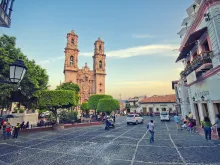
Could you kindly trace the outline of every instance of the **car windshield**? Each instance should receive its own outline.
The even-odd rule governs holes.
[[[126,117],[134,117],[134,115],[129,115]]]
[[[169,113],[165,112],[161,112],[161,115],[167,115]]]

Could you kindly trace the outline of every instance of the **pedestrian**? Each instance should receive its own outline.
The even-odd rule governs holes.
[[[220,114],[217,114],[216,117],[217,117],[216,121],[214,125],[216,125],[219,139],[220,141]]]
[[[209,118],[207,117],[206,116],[202,122],[201,121],[202,127],[204,130],[204,132],[206,140],[211,140],[211,138],[212,128],[211,130],[212,125]]]
[[[11,124],[9,123],[7,123],[6,128],[7,139],[9,139],[11,135]]]
[[[113,121],[115,124],[115,121],[116,117],[114,113],[113,117]]]
[[[6,128],[7,122],[4,122],[3,127],[3,135],[5,141],[7,136]]]
[[[191,119],[193,119],[193,116],[191,112],[189,112],[188,118]]]
[[[13,138],[17,138],[18,136],[18,134],[20,127],[19,128],[20,124],[18,122],[17,124],[14,128],[14,131]]]
[[[174,120],[176,124],[177,130],[180,130],[180,116],[179,118],[178,113],[176,113],[175,117],[174,115]]]
[[[150,143],[153,143],[154,141],[154,123],[152,119],[148,124],[147,126],[148,130],[149,131],[151,135],[150,139]]]

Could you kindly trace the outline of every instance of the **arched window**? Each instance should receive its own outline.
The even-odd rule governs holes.
[[[74,39],[71,39],[71,43],[74,44]]]
[[[70,65],[73,65],[74,61],[74,57],[72,55],[70,58]]]
[[[85,80],[86,81],[88,81],[88,77],[86,75]]]
[[[99,61],[99,68],[102,68],[102,61]]]
[[[99,49],[100,52],[102,50],[102,46],[100,44]]]

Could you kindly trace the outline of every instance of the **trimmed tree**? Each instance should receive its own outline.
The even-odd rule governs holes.
[[[91,109],[95,110],[95,114],[96,113],[97,107],[100,99],[109,98],[113,98],[111,95],[97,94],[90,96],[88,103],[89,107],[89,109]]]
[[[76,105],[75,100],[75,92],[70,90],[50,90],[52,91],[46,90],[42,90],[44,91],[40,91],[37,93],[38,101],[38,106],[41,108],[45,108],[50,111],[52,111],[56,118],[57,120],[57,109],[62,108],[68,108]]]
[[[68,83],[64,83],[56,87],[56,90],[70,90],[75,91],[76,97],[75,96],[76,100],[76,107],[79,103],[79,94],[80,88],[78,84],[75,84],[71,82],[66,82]]]
[[[119,102],[117,100],[110,98],[102,98],[104,99],[100,99],[98,104],[97,111],[100,112],[107,112],[105,113],[109,114],[113,111],[118,109],[119,105]]]
[[[81,106],[81,109],[84,113],[85,111],[87,115],[88,114],[89,108],[88,102],[83,102]]]

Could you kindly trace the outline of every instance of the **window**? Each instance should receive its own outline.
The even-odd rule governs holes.
[[[166,111],[166,108],[162,108],[162,111]]]
[[[102,84],[102,83],[99,84],[101,88]]]
[[[101,92],[102,92],[102,89],[98,90]]]
[[[70,65],[73,65],[74,61],[74,57],[72,55],[70,58]]]
[[[85,80],[86,81],[88,81],[88,77],[86,75]]]
[[[209,45],[207,39],[203,44],[202,46],[204,51],[210,51]]]
[[[99,61],[99,68],[102,68],[102,61]]]
[[[156,108],[157,113],[159,110],[159,108]]]
[[[74,39],[71,39],[71,43],[74,44]]]
[[[102,46],[100,44],[99,49],[100,52],[102,50]]]
[[[172,108],[169,108],[169,111],[172,112]]]

